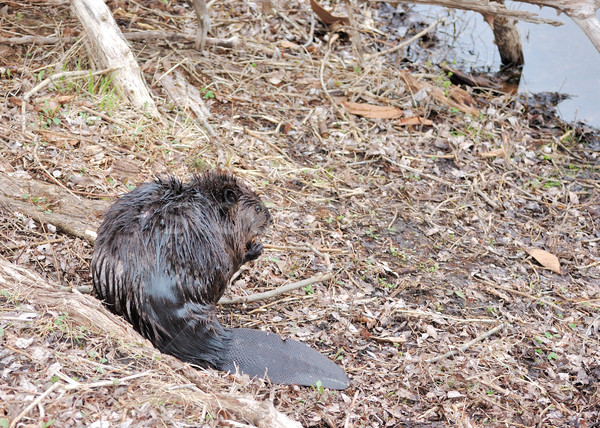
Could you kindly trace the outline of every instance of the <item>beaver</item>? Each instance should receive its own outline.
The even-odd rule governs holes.
[[[107,211],[98,232],[91,265],[94,288],[98,296],[111,311],[126,318],[137,331],[147,338],[161,351],[197,365],[232,372],[238,370],[251,376],[268,377],[273,383],[307,385],[316,385],[319,380],[322,386],[334,389],[343,389],[349,386],[349,379],[341,368],[309,346],[291,339],[284,340],[276,334],[245,328],[224,328],[217,319],[215,306],[235,272],[244,264],[259,257],[263,250],[260,240],[272,222],[270,213],[258,196],[243,182],[227,172],[218,170],[195,176],[186,184],[174,177],[161,178],[141,185],[115,202]]]

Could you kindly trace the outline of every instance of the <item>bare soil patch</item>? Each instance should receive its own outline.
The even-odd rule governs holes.
[[[593,129],[559,121],[547,105],[500,93],[457,88],[436,65],[411,63],[406,52],[432,44],[433,30],[399,51],[377,55],[403,41],[378,14],[380,4],[353,4],[353,19],[360,24],[355,34],[326,27],[317,20],[311,40],[311,14],[305,2],[285,1],[269,12],[246,3],[223,0],[212,4],[212,37],[239,37],[237,49],[211,47],[202,53],[169,38],[130,42],[165,120],[162,124],[128,108],[104,76],[65,79],[35,94],[21,116],[22,96],[52,72],[92,69],[79,26],[63,1],[0,2],[0,37],[57,36],[55,43],[0,44],[0,257],[60,285],[61,291],[90,289],[89,263],[93,245],[82,230],[61,227],[61,214],[97,227],[104,207],[137,184],[168,173],[183,177],[213,167],[228,168],[248,181],[267,202],[275,220],[262,257],[241,272],[226,297],[248,296],[331,270],[333,278],[269,300],[221,307],[221,321],[230,326],[265,329],[306,342],[342,365],[351,377],[352,387],[342,392],[276,385],[208,370],[196,370],[159,354],[147,342],[126,343],[116,334],[100,334],[92,323],[72,316],[67,299],[62,309],[30,304],[31,293],[0,290],[0,422],[6,425],[20,416],[17,426],[238,426],[262,422],[232,414],[204,399],[202,393],[235,394],[273,403],[276,409],[305,426],[594,426],[599,422],[600,176],[600,139]],[[109,0],[109,5],[123,31],[195,32],[193,11],[183,2]],[[172,102],[159,84],[163,75],[178,72],[204,96],[215,136],[211,138],[193,115]],[[68,389],[52,386],[68,379],[81,385]],[[406,38],[427,28],[427,23],[415,23]],[[332,10],[335,16],[348,16],[342,3]],[[560,272],[551,264],[551,255],[558,257]]]

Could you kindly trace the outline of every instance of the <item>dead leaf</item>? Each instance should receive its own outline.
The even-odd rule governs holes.
[[[419,401],[419,396],[415,393],[399,386],[395,385],[394,389],[394,393],[395,397],[406,399],[413,401]]]
[[[365,339],[369,339],[371,338],[371,334],[367,329],[363,328],[361,328],[359,333],[361,334],[359,335]]]
[[[476,102],[468,92],[461,88],[453,85],[449,91],[449,97],[462,105],[469,106],[475,106]]]
[[[422,125],[427,126],[431,126],[433,125],[433,121],[426,119],[422,117],[412,116],[414,117],[410,117],[399,119],[396,123],[401,126]]]
[[[396,337],[394,336],[378,337],[372,336],[373,339],[384,342],[397,343],[405,343],[407,342],[407,338],[403,336]]]
[[[303,77],[299,79],[298,78],[297,83],[300,85],[305,86],[308,88],[319,88],[321,87],[320,80],[316,78],[308,77]]]
[[[478,116],[480,112],[478,109],[469,105],[472,99],[464,90],[457,90],[454,88],[449,91],[445,91],[438,87],[417,79],[406,71],[400,70],[399,75],[404,81],[410,90],[415,93],[424,89],[429,90],[430,95],[439,102],[474,116]]]
[[[536,248],[530,248],[525,250],[529,254],[544,267],[558,274],[562,274],[561,270],[560,265],[558,258],[554,255],[544,250]]]
[[[284,40],[280,40],[280,42],[279,43],[282,48],[286,48],[296,50],[300,48],[300,47],[298,44]]]
[[[483,152],[479,154],[481,155],[479,156],[487,158],[490,157],[495,157],[504,156],[505,154],[505,152],[503,148],[498,148],[500,149],[494,149],[487,152]]]
[[[272,74],[266,76],[267,81],[272,84],[276,86],[280,85],[282,82],[285,76],[285,71],[281,70],[271,73]]]
[[[345,25],[349,25],[349,18],[345,17],[341,17],[335,16],[331,14],[321,6],[314,0],[310,0],[310,3],[313,10],[317,15],[321,21],[328,25],[340,22]]]
[[[42,111],[49,116],[55,115],[54,114],[60,106],[60,104],[55,101],[51,100],[45,100],[44,102],[40,103],[36,103],[34,107],[36,111]]]
[[[379,118],[384,119],[393,119],[401,117],[403,115],[403,111],[397,107],[387,106],[380,106],[363,103],[358,103],[343,101],[342,103],[349,113],[373,119]]]
[[[452,390],[454,391],[450,391],[447,393],[447,397],[450,399],[463,397],[464,395],[459,392],[460,391]]]
[[[50,94],[52,95],[48,95],[37,98],[36,101],[37,104],[41,103],[45,103],[46,101],[53,102],[54,102],[61,105],[69,103],[73,101],[76,97],[75,95],[60,95]]]
[[[68,133],[59,131],[41,130],[40,133],[44,138],[45,142],[60,143],[74,145],[79,143],[80,139]]]

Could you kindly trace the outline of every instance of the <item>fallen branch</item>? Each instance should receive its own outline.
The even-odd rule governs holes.
[[[236,297],[232,299],[222,299],[218,302],[222,305],[228,305],[240,303],[249,303],[268,299],[315,283],[327,281],[332,278],[333,274],[329,271],[328,273],[320,274],[301,281],[299,281],[283,286],[277,288],[273,290],[266,292],[254,294],[246,297]]]
[[[441,23],[446,21],[446,18],[437,20],[432,23],[426,28],[421,31],[410,38],[389,49],[372,54],[365,55],[367,60],[369,60],[381,56],[385,56],[393,53],[401,49],[419,39],[425,35],[432,31]]]
[[[554,8],[559,13],[564,13],[568,16],[579,26],[600,53],[600,21],[595,14],[600,7],[600,0],[518,0],[518,1],[538,6],[545,6]],[[564,24],[559,21],[541,18],[532,12],[507,9],[503,2],[497,1],[462,0],[396,0],[395,2],[437,5],[453,9],[469,10],[481,13],[485,17],[494,17],[511,18],[537,24],[547,24],[558,26]],[[373,2],[380,2],[385,0],[369,0]]]
[[[168,32],[147,30],[149,31],[140,31],[124,33],[125,38],[130,41],[146,41],[150,39],[166,40],[174,42],[187,43],[195,43],[196,39],[195,35],[184,33],[176,33]],[[224,48],[235,48],[239,41],[238,36],[233,36],[227,39],[207,37],[205,44],[211,46],[216,46]]]
[[[577,16],[573,15],[569,15],[572,20],[578,25],[594,45],[600,53],[600,22],[596,16],[596,15],[581,18]]]
[[[158,81],[162,86],[174,104],[179,106],[185,111],[191,111],[196,117],[198,121],[212,138],[216,135],[208,120],[210,113],[204,103],[203,96],[197,88],[189,84],[182,74],[173,67],[160,77]]]
[[[52,224],[62,231],[70,235],[79,237],[93,244],[95,240],[94,232],[99,224],[99,219],[108,206],[108,201],[99,201],[76,197],[61,188],[31,178],[21,179],[0,174],[0,204],[13,213],[19,213],[42,224]],[[52,206],[52,211],[39,209],[35,204],[24,199],[24,195],[32,195],[39,198],[44,197]]]

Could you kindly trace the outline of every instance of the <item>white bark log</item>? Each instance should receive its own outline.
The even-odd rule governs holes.
[[[72,10],[82,24],[87,35],[92,57],[98,68],[118,68],[113,74],[114,82],[121,94],[125,96],[135,108],[148,112],[152,117],[160,117],[154,101],[144,80],[137,62],[126,41],[116,23],[110,11],[103,0],[71,0],[71,6]]]
[[[597,10],[600,9],[600,0],[517,0],[519,1],[540,6],[547,6],[556,9],[558,13],[564,12],[568,16],[579,26],[600,53],[600,22],[596,15]]]
[[[593,15],[588,17],[582,18],[575,16],[570,16],[573,20],[584,32],[600,53],[600,22],[596,16]]]

